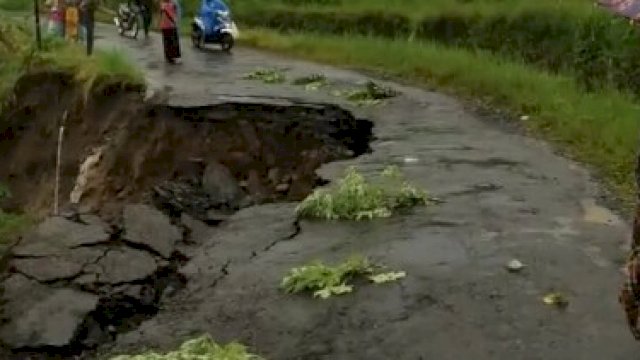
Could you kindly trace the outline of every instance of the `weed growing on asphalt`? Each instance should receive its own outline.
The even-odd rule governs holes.
[[[350,282],[359,277],[367,277],[372,283],[379,284],[399,280],[407,275],[403,272],[398,272],[376,273],[377,266],[373,265],[367,257],[357,256],[353,256],[342,263],[335,266],[329,266],[320,261],[316,261],[309,264],[291,269],[287,275],[282,280],[281,287],[286,293],[295,294],[305,292],[311,292],[315,298],[326,299],[333,296],[346,294],[352,292],[354,287]]]
[[[245,75],[242,79],[253,80],[257,80],[261,81],[266,84],[276,84],[285,82],[286,78],[282,70],[276,69],[257,69],[252,72]]]
[[[328,220],[360,220],[389,217],[397,210],[422,205],[427,205],[429,200],[426,192],[412,185],[405,180],[397,167],[392,166],[385,169],[376,183],[369,182],[353,167],[348,169],[344,178],[339,180],[337,187],[330,189],[318,189],[299,204],[296,210],[299,216],[309,218],[318,218]]]
[[[326,76],[322,74],[311,74],[311,75],[298,78],[293,81],[293,85],[304,85],[306,90],[316,90],[322,87],[327,85],[328,83]]]
[[[363,88],[344,91],[336,91],[333,95],[344,97],[350,101],[354,102],[360,105],[373,105],[378,104],[383,100],[395,97],[399,95],[399,92],[391,88],[379,85],[372,81],[368,81]]]
[[[138,355],[122,355],[111,358],[111,360],[264,360],[260,356],[248,353],[246,346],[236,343],[232,343],[225,345],[220,345],[215,342],[208,336],[204,336],[185,342],[178,350],[164,354],[160,354],[152,352]]]

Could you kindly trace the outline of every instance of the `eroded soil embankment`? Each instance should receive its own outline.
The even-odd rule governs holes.
[[[62,74],[40,74],[23,78],[16,88],[16,96],[10,111],[0,119],[0,152],[3,165],[0,169],[0,178],[10,186],[13,196],[4,206],[23,210],[40,215],[47,213],[52,207],[55,179],[56,150],[59,125],[64,122],[65,130],[62,148],[61,189],[63,206],[74,201],[86,211],[100,211],[104,216],[118,213],[122,203],[142,201],[154,197],[166,203],[167,194],[179,194],[185,204],[171,204],[186,207],[200,219],[209,208],[225,205],[231,208],[249,204],[281,200],[300,200],[320,181],[314,172],[322,163],[359,155],[367,151],[372,132],[371,122],[354,118],[350,113],[334,106],[298,104],[285,105],[230,102],[198,108],[171,108],[166,106],[144,104],[139,93],[108,88],[90,97],[85,107],[81,104],[82,93]]]
[[[320,182],[315,170],[323,163],[353,157],[368,151],[372,133],[372,123],[354,117],[347,111],[331,105],[280,103],[264,100],[250,103],[229,101],[196,108],[179,108],[144,102],[142,94],[136,89],[105,87],[87,97],[66,74],[43,74],[24,76],[18,83],[8,111],[0,117],[0,181],[8,185],[12,195],[1,206],[46,218],[53,206],[59,128],[64,125],[61,168],[60,201],[64,217],[51,217],[23,236],[12,250],[2,277],[2,311],[0,318],[0,341],[6,348],[2,358],[51,358],[84,354],[88,349],[109,341],[119,332],[136,326],[140,320],[154,315],[167,289],[177,290],[185,280],[178,271],[195,245],[189,234],[193,228],[219,224],[238,209],[268,202],[301,200]]]

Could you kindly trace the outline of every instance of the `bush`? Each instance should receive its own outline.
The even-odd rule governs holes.
[[[317,190],[298,205],[296,210],[299,216],[332,220],[344,219],[349,220],[358,220],[378,218],[391,216],[394,211],[419,205],[426,205],[428,201],[427,193],[416,188],[404,180],[396,167],[389,167],[383,173],[379,183],[369,183],[353,168],[348,169],[344,178],[340,180],[336,188],[328,190]]]

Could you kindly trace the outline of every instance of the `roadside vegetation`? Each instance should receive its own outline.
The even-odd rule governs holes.
[[[376,284],[381,284],[398,280],[405,277],[407,273],[401,272],[383,272],[381,267],[374,265],[368,258],[360,256],[352,256],[340,264],[333,266],[327,265],[320,261],[316,261],[309,264],[291,269],[287,275],[282,279],[281,287],[285,292],[291,294],[306,293],[310,293],[316,298],[327,299],[333,296],[342,295],[353,292],[354,288],[353,281],[359,278],[364,278]]]
[[[7,98],[11,93],[16,81],[25,74],[31,72],[46,71],[67,72],[73,75],[76,80],[84,89],[86,93],[99,90],[101,86],[116,84],[126,87],[130,86],[142,88],[144,84],[144,75],[126,59],[124,55],[114,51],[97,51],[92,57],[86,57],[84,48],[78,45],[68,43],[59,39],[44,37],[42,51],[37,50],[31,25],[23,21],[7,18],[0,15],[0,72],[0,115]]]
[[[326,220],[367,220],[388,217],[399,210],[421,205],[427,205],[429,200],[426,192],[414,186],[405,180],[398,168],[392,166],[384,170],[379,178],[369,182],[353,167],[347,170],[344,178],[340,179],[337,186],[329,189],[317,189],[297,206],[296,211],[300,217],[309,218],[316,218]]]
[[[137,355],[122,355],[111,358],[111,360],[262,360],[262,357],[249,353],[246,347],[238,343],[232,343],[225,345],[220,345],[215,342],[208,336],[201,337],[187,341],[176,351],[161,354],[153,352]]]
[[[0,11],[17,12],[26,12],[32,10],[33,5],[33,1],[25,0],[0,0]]]

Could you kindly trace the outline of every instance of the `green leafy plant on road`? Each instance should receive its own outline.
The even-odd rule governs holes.
[[[294,85],[304,85],[306,90],[316,90],[327,85],[328,83],[326,76],[322,74],[312,74],[307,76],[306,76],[295,79],[293,82]]]
[[[381,86],[372,81],[368,81],[362,88],[343,91],[334,91],[335,96],[343,97],[350,101],[362,106],[373,105],[380,104],[383,100],[392,98],[398,96],[400,93],[392,88]]]
[[[350,283],[360,277],[364,277],[375,284],[381,284],[389,282],[396,281],[405,277],[406,273],[402,271],[394,272],[379,272],[382,268],[371,263],[371,261],[365,257],[359,256],[352,256],[342,263],[335,266],[329,266],[320,261],[316,261],[309,264],[291,269],[287,275],[283,278],[280,287],[286,292],[290,294],[296,294],[304,292],[312,293],[315,298],[327,299],[333,296],[347,294],[353,292],[354,285]]]
[[[331,189],[318,189],[299,204],[296,210],[299,216],[309,218],[318,218],[328,220],[360,220],[389,217],[397,210],[422,205],[428,205],[429,199],[426,192],[414,186],[405,180],[397,167],[392,166],[385,169],[377,182],[369,182],[353,167],[348,169],[344,178],[339,180],[338,186]]]
[[[353,256],[342,263],[335,266],[329,266],[320,261],[316,261],[309,264],[291,269],[287,275],[282,280],[281,287],[286,293],[295,294],[305,292],[311,292],[315,298],[327,299],[333,296],[346,294],[352,292],[354,287],[350,282],[359,277],[365,277],[375,284],[380,284],[399,280],[407,275],[403,272],[375,272],[380,267],[374,266],[367,257],[357,256]]]
[[[257,69],[245,75],[242,79],[253,80],[257,80],[267,84],[276,84],[285,82],[286,78],[282,70],[276,69]]]
[[[264,360],[260,356],[249,353],[246,347],[237,343],[232,343],[225,345],[220,345],[215,342],[208,336],[203,336],[198,338],[188,341],[181,345],[178,350],[164,354],[160,354],[152,352],[138,355],[122,355],[111,358],[111,360]]]

